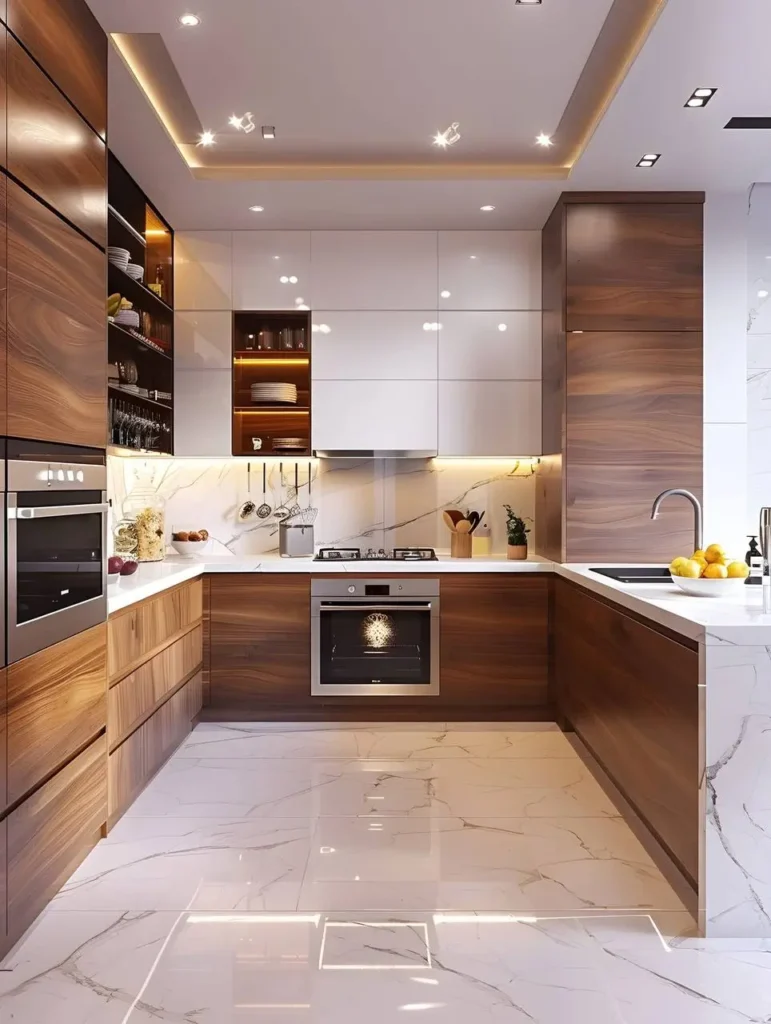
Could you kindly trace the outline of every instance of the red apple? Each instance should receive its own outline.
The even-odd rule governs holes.
[[[131,559],[126,559],[123,564],[119,573],[123,576],[131,575],[137,571],[138,567],[138,562]]]
[[[124,561],[122,557],[117,555],[113,555],[108,558],[108,574],[113,575],[120,573],[124,564]]]

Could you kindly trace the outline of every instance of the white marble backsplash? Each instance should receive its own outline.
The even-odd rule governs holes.
[[[486,512],[485,521],[491,528],[492,554],[504,554],[507,544],[504,503],[510,504],[522,517],[532,519],[535,508],[535,460],[306,460],[298,460],[299,484],[298,505],[319,508],[315,529],[315,545],[348,545],[374,549],[418,545],[449,551],[450,536],[440,513],[447,507]],[[278,524],[274,518],[239,523],[236,512],[248,493],[248,462],[244,459],[151,459],[112,457],[108,458],[108,490],[113,506],[113,522],[124,514],[124,503],[144,476],[166,501],[167,538],[173,530],[207,529],[212,539],[210,554],[234,553],[239,555],[274,554],[278,551]],[[293,460],[283,462],[283,489],[278,461],[267,459],[267,499],[274,509],[284,497],[289,505],[295,501]],[[251,499],[261,504],[263,460],[252,460],[251,464]]]

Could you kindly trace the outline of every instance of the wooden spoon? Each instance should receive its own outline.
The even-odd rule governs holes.
[[[448,511],[443,511],[443,518],[446,525],[447,525],[451,532],[456,532],[455,527],[455,520]]]
[[[460,521],[465,518],[463,514],[460,510],[454,509],[449,509],[444,512],[445,517],[449,516],[452,521],[454,526]]]
[[[469,534],[472,528],[472,523],[467,519],[461,519],[456,525],[455,532],[461,534]]]

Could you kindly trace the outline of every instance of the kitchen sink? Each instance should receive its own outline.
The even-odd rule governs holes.
[[[671,575],[668,567],[641,567],[592,567],[591,571],[622,583],[639,584],[649,583],[654,584],[671,583]]]

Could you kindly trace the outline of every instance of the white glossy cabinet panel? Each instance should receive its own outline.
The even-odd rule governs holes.
[[[533,456],[541,454],[541,382],[535,381],[439,381],[439,456]]]
[[[177,370],[175,374],[174,419],[174,454],[181,456],[232,456],[232,379],[231,370]]]
[[[435,323],[436,311],[412,312],[328,311],[320,310],[313,313],[314,322],[312,371],[314,379],[350,380],[367,379],[435,380],[437,375],[437,331],[424,329],[423,325]]]
[[[230,311],[184,311],[175,313],[174,352],[175,369],[230,369],[232,358],[232,316]]]
[[[310,231],[238,231],[233,233],[233,309],[240,310],[296,309],[300,298],[309,308],[313,307],[310,258]]]
[[[314,281],[313,308],[332,310],[419,310],[437,308],[437,232],[385,231],[323,231],[311,233],[311,247]]]
[[[438,233],[438,303],[440,309],[473,310],[541,310],[541,233],[537,231],[452,231]]]
[[[504,379],[541,380],[542,345],[541,312],[510,312],[444,311],[440,315],[438,375],[440,379],[500,381]]]
[[[177,231],[174,240],[174,305],[177,310],[230,310],[232,306],[232,232],[211,231],[187,232]]]
[[[414,449],[435,451],[437,447],[437,381],[359,380],[355,381],[317,380],[313,384],[312,447],[319,450],[365,450]]]

